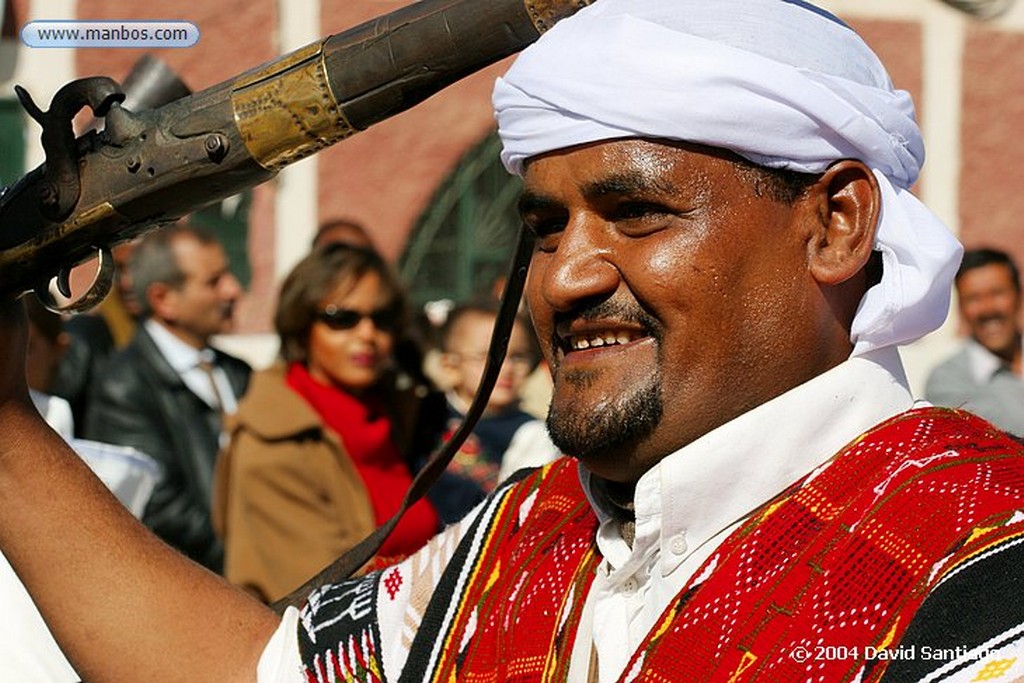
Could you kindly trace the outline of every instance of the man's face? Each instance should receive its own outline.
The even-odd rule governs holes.
[[[971,336],[991,352],[1008,360],[1012,359],[1015,348],[1019,343],[1017,320],[1021,303],[1020,293],[1014,286],[1010,268],[1004,264],[994,263],[966,270],[956,282],[961,317],[969,328]]]
[[[748,177],[734,163],[701,148],[630,139],[578,147],[536,158],[527,167],[521,210],[526,225],[540,235],[526,286],[530,308],[542,347],[553,371],[554,389],[549,422],[552,438],[563,451],[581,458],[598,475],[616,481],[633,481],[662,458],[720,425],[834,365],[834,349],[821,349],[822,331],[830,315],[808,267],[814,207],[800,199],[792,205],[755,193]]]
[[[205,345],[212,336],[229,331],[231,327],[234,307],[242,292],[240,284],[228,268],[228,263],[222,247],[217,244],[205,244],[191,235],[182,235],[173,242],[172,248],[179,265],[185,275],[185,280],[181,286],[168,291],[160,309],[160,314],[180,337],[197,348]]]

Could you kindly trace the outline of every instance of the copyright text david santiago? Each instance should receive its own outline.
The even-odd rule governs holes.
[[[880,648],[872,646],[827,646],[823,645],[805,646],[797,645],[789,653],[789,657],[796,662],[855,660],[920,660],[949,661],[965,659],[984,659],[989,653],[983,650],[975,651],[967,647],[949,647],[943,648],[924,645],[907,645],[894,648]]]

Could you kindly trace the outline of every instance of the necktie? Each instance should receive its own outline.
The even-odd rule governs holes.
[[[203,359],[198,362],[198,367],[205,372],[209,380],[213,393],[215,404],[215,408],[222,417],[224,412],[224,403],[222,395],[220,391],[214,375],[214,365],[211,361]]]

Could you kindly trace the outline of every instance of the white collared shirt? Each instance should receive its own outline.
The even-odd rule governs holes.
[[[156,320],[149,319],[144,322],[146,331],[153,340],[160,352],[190,390],[214,410],[222,408],[224,413],[231,414],[237,410],[237,399],[225,371],[215,363],[216,356],[211,348],[196,349],[174,335]],[[216,395],[210,382],[210,376],[200,366],[203,362],[213,364],[213,377],[224,406],[220,406]]]
[[[725,538],[750,513],[836,454],[843,446],[879,422],[912,407],[914,403],[896,349],[886,347],[855,358],[734,419],[663,459],[639,479],[635,493],[636,531],[632,549],[620,535],[618,526],[591,491],[589,473],[581,467],[581,478],[601,521],[596,541],[604,558],[588,597],[573,656],[570,680],[587,680],[592,645],[597,646],[599,682],[618,680],[632,655],[672,599]]]
[[[979,386],[983,386],[992,381],[994,375],[1001,370],[1012,372],[1007,362],[993,353],[973,338],[969,338],[965,344],[970,375]]]

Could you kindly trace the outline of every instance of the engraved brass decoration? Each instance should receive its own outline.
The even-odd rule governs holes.
[[[297,51],[291,55],[292,59],[272,64],[270,68],[255,71],[239,78],[233,88],[232,103],[237,127],[252,158],[265,168],[274,171],[315,153],[357,132],[346,120],[329,87],[323,57],[323,41]]]
[[[120,216],[110,202],[104,202],[98,205],[75,214],[70,218],[52,229],[42,232],[33,239],[0,251],[0,271],[4,271],[9,267],[15,267],[20,263],[35,258],[39,250],[51,244],[61,241],[65,235],[76,233],[93,224],[109,221],[113,221]]]

